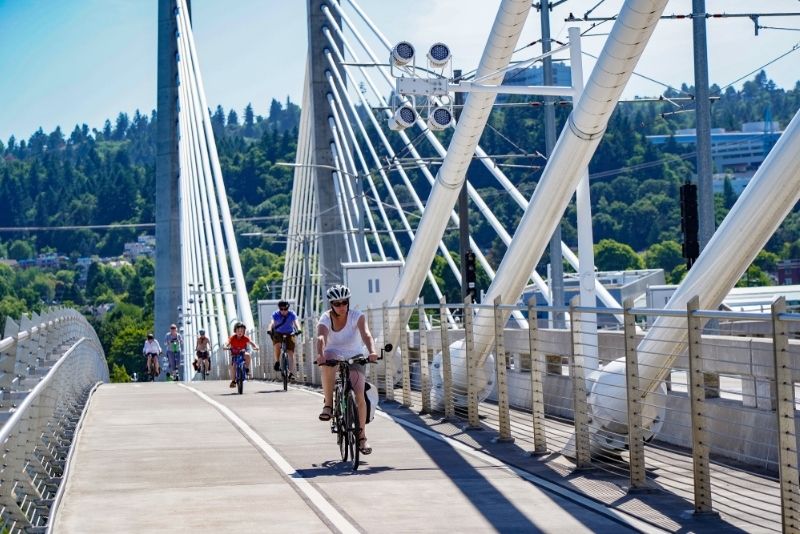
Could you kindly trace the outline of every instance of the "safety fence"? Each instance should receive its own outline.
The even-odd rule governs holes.
[[[109,375],[104,353],[94,330],[78,311],[67,309],[54,309],[41,315],[24,316],[19,323],[7,319],[0,345],[0,442],[3,448],[3,460],[0,469],[0,523],[2,532],[42,532],[46,531],[50,510],[58,498],[65,467],[76,427],[93,388],[100,382],[108,381]]]
[[[684,310],[636,309],[630,301],[621,309],[573,307],[565,308],[476,304],[412,304],[393,311],[386,307],[366,311],[370,328],[380,341],[391,317],[409,317],[405,334],[391,354],[368,371],[385,400],[396,401],[416,412],[442,417],[470,428],[490,429],[497,433],[496,441],[505,442],[550,462],[560,459],[554,470],[563,473],[563,483],[624,510],[627,493],[662,491],[684,500],[697,516],[716,515],[762,530],[800,531],[800,493],[797,464],[796,387],[800,379],[800,314],[788,313],[782,298],[773,303],[771,313],[751,313],[696,309],[696,299]],[[296,351],[298,381],[319,384],[319,373],[311,361],[314,355],[313,336],[307,335]],[[492,311],[496,323],[490,339],[480,339],[471,322],[480,309]],[[666,526],[670,522],[656,511],[638,509],[632,512]],[[260,372],[267,379],[277,378],[265,364]],[[269,343],[261,351],[265,361],[272,361]],[[521,311],[528,324],[511,317],[511,311]],[[550,328],[553,318],[561,319],[566,328]],[[309,319],[303,331],[315,332],[315,320]],[[491,349],[484,355],[474,348],[488,345]]]

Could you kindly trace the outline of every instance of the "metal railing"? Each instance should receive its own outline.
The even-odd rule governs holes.
[[[23,317],[19,325],[7,319],[3,338],[0,342],[0,415],[4,425],[0,429],[0,442],[3,448],[3,460],[0,469],[0,524],[3,532],[38,532],[46,529],[51,509],[63,479],[65,463],[80,416],[91,392],[98,382],[109,381],[108,369],[103,350],[94,330],[79,312],[68,309],[54,309],[42,315]]]
[[[784,300],[778,299],[769,314],[698,310],[696,304],[683,311],[634,308],[630,302],[621,309],[571,307],[557,310],[549,307],[463,304],[405,305],[405,311],[413,310],[397,351],[369,372],[386,400],[394,400],[420,413],[433,413],[464,423],[465,429],[482,428],[497,431],[497,439],[550,461],[555,451],[569,457],[588,482],[562,481],[612,505],[624,501],[625,491],[663,491],[693,503],[695,515],[721,514],[725,518],[762,529],[789,532],[800,532],[800,486],[798,482],[795,391],[800,375],[800,315],[786,313]],[[297,346],[298,380],[319,384],[310,335]],[[496,317],[493,340],[475,340],[470,326],[472,315],[480,308],[492,308]],[[544,317],[554,311],[570,311],[567,329],[544,328],[546,319],[530,320],[527,330],[506,319],[517,308],[529,318]],[[365,311],[373,333],[388,331],[388,317],[408,316],[385,308]],[[480,365],[472,347],[491,341],[491,355]],[[639,345],[644,336],[666,342],[654,344],[660,353],[644,353]],[[662,315],[683,320],[676,337],[675,321],[657,327],[652,320]],[[649,392],[639,375],[660,376]],[[450,313],[463,319],[457,327],[441,319]],[[647,368],[676,357],[668,369]],[[597,336],[586,335],[588,325],[600,325]],[[314,332],[314,320],[309,320],[303,331]],[[651,510],[651,521],[658,522],[659,510]],[[599,361],[602,373],[592,368],[592,361]],[[603,472],[593,480],[592,470]]]

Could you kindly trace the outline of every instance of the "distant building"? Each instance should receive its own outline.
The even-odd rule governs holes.
[[[149,235],[142,235],[138,237],[136,242],[124,243],[124,249],[123,256],[130,261],[134,261],[140,257],[155,257],[155,236]]]
[[[800,260],[794,259],[790,260],[785,260],[777,262],[777,276],[779,285],[792,285],[800,282]]]
[[[645,269],[643,270],[615,271],[597,272],[596,277],[620,305],[628,298],[632,298],[637,306],[644,306],[648,289],[652,286],[659,286],[665,283],[664,271],[660,269]],[[568,306],[572,298],[580,294],[579,277],[578,273],[569,273],[564,275],[564,302],[556,305]],[[536,298],[537,306],[547,306],[547,301],[535,285],[529,285],[524,290],[521,299],[521,303],[527,303],[532,297]],[[618,325],[617,321],[609,314],[598,314],[598,326]],[[606,307],[603,303],[598,299],[595,307]],[[540,315],[541,319],[545,315]]]
[[[35,267],[45,269],[58,269],[68,262],[68,257],[54,253],[46,253],[44,254],[39,254],[36,258],[22,259],[17,262],[17,265],[22,268],[26,268]]]
[[[774,145],[782,134],[779,123],[775,121],[767,122],[748,122],[742,125],[742,131],[735,131],[729,132],[722,128],[714,128],[711,132],[711,149],[713,164],[716,172],[731,170],[735,172],[743,172],[758,168]],[[652,135],[646,136],[647,140],[654,145],[664,145],[672,138],[678,145],[696,145],[696,129],[677,130],[673,135]]]
[[[503,81],[503,85],[520,86],[540,86],[544,85],[543,70],[540,65],[522,68],[514,68],[506,72]],[[553,84],[557,86],[571,86],[571,70],[569,66],[559,62],[552,63],[553,73]],[[499,94],[497,100],[501,102],[508,99],[508,95]]]

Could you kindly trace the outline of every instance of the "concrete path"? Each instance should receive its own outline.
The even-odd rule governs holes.
[[[248,382],[243,396],[237,395],[222,382],[205,382],[186,387],[174,383],[104,384],[92,398],[70,466],[65,492],[55,518],[54,533],[210,532],[614,532],[653,530],[635,520],[576,495],[553,494],[518,476],[513,470],[468,448],[381,415],[367,427],[373,451],[354,474],[342,464],[329,425],[316,420],[322,398],[314,392],[295,388],[285,393],[272,383]]]

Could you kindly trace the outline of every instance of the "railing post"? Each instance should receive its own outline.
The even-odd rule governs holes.
[[[316,383],[316,375],[317,367],[315,362],[317,354],[316,353],[315,337],[316,333],[314,327],[314,322],[312,316],[305,317],[305,326],[304,326],[306,334],[307,353],[309,354],[309,381],[312,385]]]
[[[428,363],[428,332],[425,319],[424,301],[421,297],[418,301],[419,341],[420,368],[421,384],[421,400],[422,406],[421,413],[431,413],[430,383],[430,369]]]
[[[467,387],[468,429],[481,429],[480,425],[477,394],[478,396],[473,356],[474,348],[473,330],[472,326],[473,322],[472,311],[473,307],[471,298],[468,294],[464,301],[464,324],[465,332],[464,355],[464,363],[467,374]]]
[[[578,325],[580,319],[580,313],[575,310],[578,303],[578,295],[570,301],[571,361],[570,373],[573,389],[573,401],[574,423],[576,435],[575,442],[577,469],[590,467],[591,459],[587,395],[584,371],[584,358],[582,353],[583,349],[580,345],[580,329]]]
[[[544,356],[538,347],[538,323],[535,296],[528,300],[529,347],[530,354],[531,392],[532,427],[534,440],[534,449],[530,454],[537,455],[547,454],[547,449],[545,429],[544,391],[543,382],[545,364]]]
[[[783,533],[800,531],[800,483],[797,464],[798,458],[795,416],[795,400],[793,374],[788,349],[788,335],[786,322],[779,317],[787,311],[785,297],[781,296],[772,303],[773,345],[775,373],[776,413],[777,421],[782,522]]]
[[[440,318],[441,340],[441,357],[442,371],[445,418],[452,419],[455,415],[452,388],[452,373],[450,355],[447,316],[447,310],[445,298],[443,296],[440,300]]]
[[[372,328],[375,326],[374,314],[375,310],[373,309],[372,305],[368,305],[367,310],[367,318],[368,324],[370,331],[374,336],[376,328]],[[378,377],[377,364],[373,364],[368,366],[369,372],[370,382],[377,388]],[[376,349],[380,351],[380,347]]]
[[[389,401],[394,401],[394,362],[393,355],[395,350],[394,348],[384,355],[385,385],[385,398]],[[385,301],[382,308],[382,313],[384,328],[384,338],[390,332],[388,312],[388,302]]]
[[[412,404],[411,398],[410,359],[408,341],[408,320],[401,322],[399,330],[400,336],[401,363],[402,367],[402,404],[409,408]],[[399,305],[399,317],[403,317],[406,313],[403,309],[405,302],[401,301]]]
[[[687,304],[689,379],[689,391],[692,431],[692,447],[694,482],[694,514],[713,514],[710,478],[709,451],[710,447],[709,436],[705,421],[704,405],[706,396],[703,371],[701,338],[702,330],[702,321],[695,313],[699,307],[699,296],[694,296]]]
[[[643,489],[646,485],[646,477],[642,425],[642,400],[639,379],[635,316],[631,311],[634,306],[633,298],[629,298],[624,301],[624,338],[628,424],[629,462],[631,490]]]
[[[504,341],[504,324],[502,310],[500,309],[501,299],[499,295],[493,303],[494,313],[495,347],[495,360],[498,391],[499,435],[496,439],[497,442],[504,443],[513,443],[514,439],[511,434],[508,391],[508,387],[506,363],[506,355]]]

